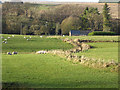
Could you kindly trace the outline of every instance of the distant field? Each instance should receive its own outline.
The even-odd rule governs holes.
[[[49,38],[59,38],[66,39],[64,38],[73,39],[78,38],[82,40],[86,40],[99,41],[114,41],[112,40],[117,41],[119,40],[119,36],[71,36],[73,37],[69,36],[62,37],[60,36],[49,36]]]
[[[100,59],[106,61],[104,62],[109,61],[115,60],[114,61],[118,62],[118,43],[108,42],[101,42],[103,43],[99,42],[100,43],[87,43],[93,47],[93,48],[87,51],[78,53],[76,54],[81,56],[82,55],[83,55],[87,57],[96,59],[96,60]]]
[[[26,38],[25,40],[24,36],[19,36],[17,35],[14,37],[13,37],[10,35],[3,35],[4,39],[1,40],[7,39],[7,44],[3,43],[2,45],[3,53],[11,51],[24,52],[35,52],[41,50],[45,50],[60,49],[66,49],[64,50],[68,49],[73,48],[73,46],[62,41],[58,39],[54,38],[49,39],[45,37],[45,36],[41,38],[40,36],[35,36],[35,37],[33,36],[25,36]],[[11,39],[8,39],[8,37],[11,37]],[[26,40],[29,39],[28,41]],[[29,38],[31,37],[31,39]]]

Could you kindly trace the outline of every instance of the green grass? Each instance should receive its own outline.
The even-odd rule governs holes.
[[[67,36],[63,37],[59,36],[51,36],[48,38],[60,38],[65,39],[66,38],[73,39],[78,38],[82,40],[87,40],[100,41],[112,41],[110,40],[118,41],[119,40],[119,36]]]
[[[3,74],[2,72],[3,78],[2,76],[3,87],[11,86],[12,87],[17,87],[41,88],[117,88],[118,82],[118,77],[117,73],[104,70],[97,69],[81,66],[83,65],[77,64],[79,65],[71,64],[73,63],[67,61],[63,58],[57,57],[59,56],[54,56],[50,54],[45,55],[27,54],[21,54],[10,56],[2,54],[3,60],[2,59],[3,66]]]
[[[11,35],[3,35],[4,39],[3,40],[9,36],[12,38],[7,40],[7,44],[3,43],[2,45],[3,53],[15,51],[20,52],[35,52],[40,50],[44,50],[59,49],[66,49],[64,50],[68,49],[73,48],[73,46],[62,41],[58,39],[54,38],[49,39],[44,36],[45,37],[41,38],[38,36],[31,36],[32,37],[28,42],[27,39],[24,38],[24,36],[20,36],[16,35],[15,37],[11,37]],[[25,36],[28,38],[31,37],[29,36]]]
[[[98,69],[90,68],[86,66],[83,66],[79,64],[74,64],[68,61],[64,58],[50,54],[41,55],[37,54],[34,54],[33,52],[41,50],[61,49],[65,49],[66,50],[72,48],[73,48],[73,46],[64,42],[56,38],[65,38],[67,37],[49,37],[43,36],[45,37],[41,38],[38,36],[31,36],[33,38],[29,41],[28,41],[21,35],[16,35],[14,38],[10,36],[12,35],[3,35],[4,38],[7,38],[9,36],[12,38],[8,39],[8,43],[6,44],[3,43],[2,50],[3,48],[2,61],[2,77],[3,87],[17,87],[46,88],[117,88],[118,86],[118,76],[117,72],[111,72],[106,69]],[[79,55],[83,55],[93,58],[102,58],[106,60],[113,59],[116,61],[118,60],[117,57],[118,44],[116,43],[107,43],[104,42],[100,43],[87,43],[89,44],[95,48],[93,48],[87,51],[80,53],[77,54]],[[89,37],[81,36],[78,38],[82,39],[91,39],[89,38],[96,40],[110,40],[112,39],[117,40],[117,36],[109,37]],[[4,54],[9,51],[17,51],[18,55],[11,55]],[[25,36],[29,39],[30,36]],[[73,38],[77,38],[78,37],[71,37]],[[70,37],[69,37],[68,38],[72,38]],[[28,54],[25,53],[30,53]]]
[[[80,56],[83,55],[90,58],[99,59],[103,59],[105,61],[109,61],[113,60],[117,62],[118,62],[118,43],[108,42],[101,42],[103,43],[99,42],[100,43],[87,43],[93,47],[94,48],[92,48],[87,51],[78,53],[76,54]]]

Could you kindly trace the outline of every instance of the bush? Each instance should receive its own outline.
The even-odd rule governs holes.
[[[99,31],[95,31],[93,32],[92,32],[88,34],[89,36],[100,35],[118,35],[114,32],[107,32]]]

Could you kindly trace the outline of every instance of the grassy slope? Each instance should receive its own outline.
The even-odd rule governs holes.
[[[108,42],[104,42],[100,43],[87,43],[93,47],[93,48],[87,51],[78,53],[76,54],[82,56],[80,55],[84,55],[90,58],[101,59],[103,59],[105,61],[109,61],[113,60],[117,62],[118,62],[118,43]]]
[[[20,55],[13,56],[3,55],[3,83],[7,83],[7,85],[14,85],[11,87],[32,87],[32,88],[36,87],[43,88],[43,87],[48,88],[64,87],[79,88],[77,87],[84,88],[112,88],[117,87],[117,83],[118,76],[117,78],[117,73],[109,72],[97,69],[96,69],[85,67],[81,65],[74,65],[71,63],[62,58],[48,54],[49,55],[42,55],[24,54],[18,54]]]
[[[6,52],[10,51],[25,52],[35,52],[40,50],[44,50],[59,49],[69,49],[73,47],[72,45],[68,44],[67,44],[64,42],[63,42],[60,40],[53,38],[54,39],[50,39],[44,38],[46,37],[41,38],[38,36],[31,36],[32,37],[28,42],[27,39],[24,39],[24,36],[16,36],[13,38],[12,36],[10,40],[9,38],[7,41],[8,42],[7,44],[3,43],[2,50],[3,48],[3,53]],[[3,40],[8,37],[8,35],[4,35],[3,34],[4,39]],[[27,38],[31,37],[29,36],[27,36]],[[9,35],[9,37],[10,36],[12,35]]]
[[[3,71],[2,76],[3,74],[3,83],[6,83],[11,86],[11,85],[19,87],[23,86],[24,87],[70,87],[82,87],[86,88],[89,87],[104,88],[108,87],[110,88],[114,87],[117,87],[118,77],[117,73],[112,73],[108,71],[91,68],[86,67],[78,64],[79,65],[74,65],[71,63],[62,58],[48,54],[48,55],[25,54],[21,54],[9,56],[10,55],[3,54],[2,57],[2,61]],[[8,44],[3,44],[3,52],[17,50],[17,51],[25,53],[26,52],[30,52],[42,49],[64,49],[62,48],[67,49],[72,48],[72,46],[63,42],[60,41],[60,40],[53,38],[45,38],[45,37],[41,39],[41,38],[37,36],[34,37],[33,36],[31,41],[27,41],[27,40],[23,38],[25,36],[15,36],[15,37],[8,40]],[[105,47],[113,45],[113,49],[110,49],[110,51],[114,50],[114,44],[110,44],[112,45],[106,43],[105,45],[101,43],[100,44],[96,43],[97,44],[89,43],[93,46],[102,47],[107,48]],[[85,53],[91,54],[88,52],[90,52],[96,55],[97,57],[98,53],[97,51],[97,55],[94,51],[95,48],[94,48],[90,50]],[[8,35],[3,35],[4,37],[8,37]],[[103,53],[101,50],[101,53],[105,54],[105,50]]]

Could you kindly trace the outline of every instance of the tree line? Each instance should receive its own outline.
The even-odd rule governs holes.
[[[70,30],[89,30],[96,31],[94,30],[101,31],[105,31],[110,32],[110,31],[119,33],[118,32],[117,23],[117,20],[111,18],[110,13],[109,14],[110,9],[106,2],[103,8],[103,12],[101,14],[97,8],[89,7],[85,7],[75,4],[56,5],[34,4],[27,3],[21,4],[12,4],[4,3],[3,6],[3,13],[2,25],[3,29],[2,30],[3,34],[15,34],[34,35],[59,35],[63,34],[67,35],[68,34]]]

